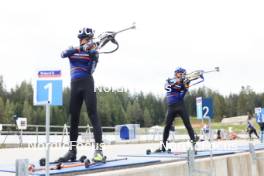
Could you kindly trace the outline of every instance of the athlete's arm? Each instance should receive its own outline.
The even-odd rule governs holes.
[[[76,53],[79,53],[80,51],[80,49],[78,48],[70,47],[69,49],[65,50],[61,53],[61,57],[64,58],[69,57]]]

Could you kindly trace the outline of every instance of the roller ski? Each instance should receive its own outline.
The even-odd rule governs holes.
[[[59,170],[65,168],[71,168],[76,167],[83,166],[87,165],[85,163],[87,159],[86,156],[84,156],[82,161],[68,162],[70,164],[67,164],[67,162],[60,162],[56,161],[51,163],[55,165],[53,165],[49,167],[49,170]],[[31,173],[39,171],[45,170],[47,169],[43,166],[41,167],[37,167],[33,164],[29,164],[28,169],[29,172]]]
[[[61,163],[72,162],[76,162],[81,161],[79,162],[84,162],[84,161],[86,158],[86,156],[80,156],[82,157],[78,160],[76,160],[77,151],[75,150],[69,150],[63,157],[57,158],[59,159],[53,162],[48,163],[51,164]],[[39,165],[41,166],[45,166],[46,164],[46,160],[45,158],[41,158],[39,161]]]
[[[151,151],[151,149],[147,149],[146,152],[147,155],[153,154],[164,153],[172,153],[171,149],[167,149],[167,150],[163,148],[159,149],[161,148],[154,150],[156,151]]]
[[[105,159],[99,162],[100,161],[94,162],[92,162],[88,159],[87,159],[83,162],[79,162],[67,164],[63,163],[59,163],[50,167],[49,166],[49,170],[58,170],[67,168],[71,168],[83,166],[86,168],[93,167],[91,166],[96,166],[110,162],[120,161],[125,160],[127,160],[127,158],[123,158],[108,160],[106,160],[106,157],[104,157]],[[28,167],[28,171],[31,173],[39,171],[43,171],[47,168],[43,167],[37,167],[33,164],[30,164]]]
[[[157,154],[164,153],[171,154],[172,153],[171,149],[166,147],[166,142],[164,143],[162,143],[160,148],[156,149],[155,151],[151,151],[151,149],[147,149],[146,151],[146,155]]]
[[[51,164],[63,163],[72,162],[82,162],[82,163],[88,158],[84,155],[83,155],[77,160],[72,161],[70,160],[66,162],[62,162],[62,160],[60,160],[60,157],[58,160],[51,162],[48,163]],[[41,166],[45,166],[46,164],[46,159],[45,158],[41,158],[39,161],[39,165]]]
[[[69,150],[64,156],[59,158],[59,159],[54,162],[49,162],[49,164],[55,164],[51,166],[50,165],[49,170],[58,170],[64,168],[65,168],[65,163],[70,162],[76,162],[75,165],[78,166],[81,164],[84,165],[83,162],[85,161],[86,157],[87,156],[82,156],[79,161],[84,161],[79,163],[76,161],[76,157],[77,151],[75,150]],[[44,158],[40,159],[39,164],[39,165],[43,167],[41,167],[37,168],[34,164],[30,164],[28,167],[28,171],[32,173],[37,171],[41,171],[46,169],[46,168],[42,166],[45,166],[46,164],[46,160],[47,159]]]
[[[77,162],[70,164],[67,165],[67,164],[60,162],[56,164],[49,167],[49,170],[59,170],[65,168],[71,168],[80,166],[84,166],[85,165],[83,161],[83,163]],[[46,167],[37,167],[33,164],[29,164],[28,169],[29,172],[31,173],[39,171],[42,171],[46,170]]]

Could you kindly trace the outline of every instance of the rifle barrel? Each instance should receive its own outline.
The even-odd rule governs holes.
[[[217,72],[219,72],[219,67],[215,67],[215,69],[214,70],[204,71],[204,73]]]
[[[131,29],[135,29],[135,25],[132,26],[127,28],[126,28],[116,32],[114,33],[117,34]]]

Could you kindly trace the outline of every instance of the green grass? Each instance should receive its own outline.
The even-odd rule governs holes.
[[[247,125],[246,123],[239,125],[222,124],[221,122],[212,122],[212,127],[214,130],[217,129],[223,129],[227,130],[231,127],[232,127],[232,131],[239,133],[241,132],[245,132],[247,129]],[[194,129],[198,134],[200,132],[203,125],[202,124],[202,120],[199,120],[195,118],[191,118],[191,122]],[[186,132],[186,129],[179,128],[180,127],[184,126],[181,119],[180,118],[176,118],[174,125],[176,125],[176,129],[178,133],[183,134],[187,133]],[[255,122],[254,121],[254,125],[258,132],[260,130],[259,125]],[[206,121],[205,119],[204,123],[208,123],[207,119]],[[178,127],[178,130],[177,128]]]
[[[232,131],[239,133],[246,132],[247,128],[247,124],[246,123],[239,125],[235,125],[223,124],[220,122],[212,122],[212,128],[215,130],[219,129],[223,129],[227,131],[228,131],[229,127],[232,127]],[[176,118],[174,122],[174,125],[176,129],[176,133],[179,134],[187,134],[187,132],[185,128],[181,119],[182,118]],[[202,120],[198,120],[197,118],[191,118],[191,123],[194,129],[197,133],[199,133],[201,132],[202,124]],[[258,132],[260,130],[259,127],[259,125],[255,122],[254,121],[254,125]],[[147,129],[145,128],[141,128],[140,132],[145,133],[147,132]],[[205,120],[204,123],[206,123],[209,121]],[[164,127],[164,124],[162,124],[160,125]]]

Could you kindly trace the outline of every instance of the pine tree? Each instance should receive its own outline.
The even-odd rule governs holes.
[[[25,100],[23,105],[22,116],[26,118],[27,118],[27,120],[29,124],[33,124],[34,123],[32,113],[32,104],[31,106],[27,100]]]
[[[12,117],[14,114],[14,104],[11,102],[10,101],[8,98],[6,101],[5,107],[4,118],[3,122],[6,123],[12,123]]]
[[[152,120],[148,109],[144,109],[144,115],[143,113],[144,121],[144,127],[150,127],[152,124]]]
[[[5,115],[4,117],[5,113],[5,107],[4,102],[1,96],[0,99],[0,123],[6,122],[5,121]]]

